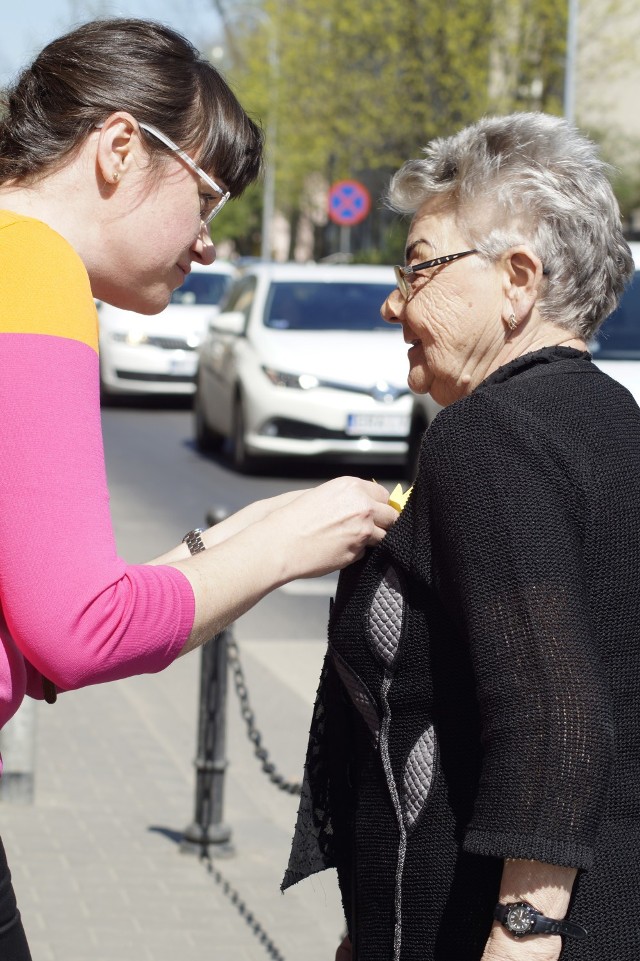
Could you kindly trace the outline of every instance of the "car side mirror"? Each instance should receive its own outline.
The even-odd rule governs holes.
[[[240,336],[244,334],[246,321],[245,314],[241,311],[231,311],[217,314],[209,323],[209,330],[215,334],[220,332]]]

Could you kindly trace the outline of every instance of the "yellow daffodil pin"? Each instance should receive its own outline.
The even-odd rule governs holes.
[[[399,513],[403,510],[412,491],[412,486],[407,489],[407,491],[403,492],[401,484],[397,484],[391,493],[388,502],[388,504],[396,509]]]

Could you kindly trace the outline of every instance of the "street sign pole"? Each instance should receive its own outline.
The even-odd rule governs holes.
[[[342,254],[349,255],[351,251],[350,248],[350,239],[351,227],[344,225],[340,225],[340,253]]]

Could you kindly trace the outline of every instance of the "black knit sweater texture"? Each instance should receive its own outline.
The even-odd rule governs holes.
[[[356,961],[479,961],[491,926],[504,858],[533,859],[580,869],[568,917],[589,929],[587,942],[565,940],[561,961],[640,961],[640,435],[640,411],[628,391],[594,367],[588,355],[566,348],[549,348],[522,357],[497,371],[470,395],[440,412],[424,438],[418,478],[406,508],[384,542],[341,576],[329,628],[330,644],[312,727],[303,798],[286,885],[325,866],[336,865]],[[373,646],[371,613],[386,579],[396,585],[398,644],[391,654]],[[424,797],[410,806],[412,764],[417,755],[425,762],[418,777]]]

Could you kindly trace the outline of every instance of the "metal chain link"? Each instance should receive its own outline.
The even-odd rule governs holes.
[[[240,660],[239,649],[235,639],[230,632],[227,639],[227,647],[228,661],[232,668],[234,685],[240,703],[241,715],[245,722],[248,736],[254,747],[254,752],[260,761],[262,769],[274,785],[284,792],[294,795],[301,795],[301,783],[288,780],[278,772],[274,764],[269,759],[269,753],[266,748],[262,746],[262,736],[256,725],[254,713],[250,705],[245,675]]]
[[[238,893],[214,865],[209,855],[202,855],[207,871],[213,878],[246,922],[255,936],[264,947],[268,955],[276,961],[285,961],[284,957],[254,915],[249,909]]]

